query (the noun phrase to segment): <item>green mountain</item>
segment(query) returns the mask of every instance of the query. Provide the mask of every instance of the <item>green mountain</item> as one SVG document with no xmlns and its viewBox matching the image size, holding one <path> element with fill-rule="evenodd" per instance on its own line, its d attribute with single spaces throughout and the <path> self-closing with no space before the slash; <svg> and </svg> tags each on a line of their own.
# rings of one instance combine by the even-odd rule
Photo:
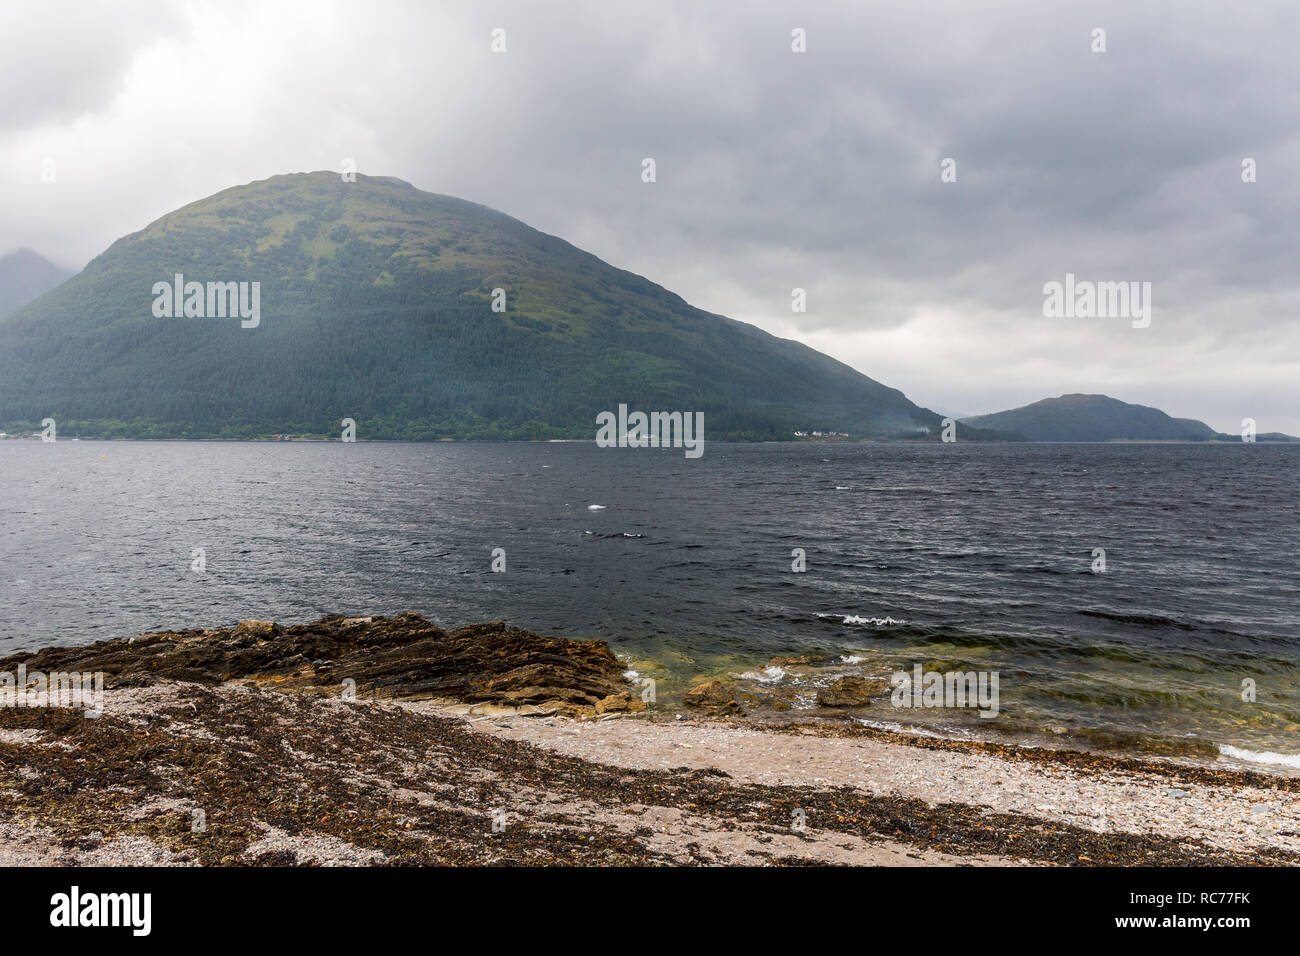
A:
<svg viewBox="0 0 1300 956">
<path fill-rule="evenodd" d="M 30 249 L 20 249 L 0 257 L 0 317 L 9 314 L 68 279 L 71 274 Z"/>
<path fill-rule="evenodd" d="M 1225 438 L 1203 422 L 1190 419 L 1176 419 L 1155 408 L 1125 402 L 1103 395 L 1069 394 L 1054 398 L 1045 399 L 1020 408 L 963 419 L 963 424 L 1020 436 L 1031 441 L 1096 442 L 1126 440 L 1165 440 L 1202 441 Z"/>
<path fill-rule="evenodd" d="M 16 433 L 48 416 L 84 435 L 158 437 L 249 437 L 276 433 L 338 435 L 342 418 L 356 419 L 359 438 L 594 438 L 597 414 L 626 403 L 632 410 L 704 412 L 707 438 L 789 438 L 795 430 L 833 430 L 859 437 L 937 436 L 941 418 L 901 394 L 812 349 L 691 306 L 668 290 L 484 206 L 419 190 L 398 179 L 360 176 L 348 184 L 333 172 L 275 176 L 192 203 L 119 240 L 75 277 L 0 322 L 0 427 Z M 234 318 L 156 317 L 156 283 L 171 283 L 177 273 L 188 283 L 247 282 L 260 282 L 260 322 Z M 493 289 L 504 289 L 505 311 L 493 311 Z"/>
</svg>

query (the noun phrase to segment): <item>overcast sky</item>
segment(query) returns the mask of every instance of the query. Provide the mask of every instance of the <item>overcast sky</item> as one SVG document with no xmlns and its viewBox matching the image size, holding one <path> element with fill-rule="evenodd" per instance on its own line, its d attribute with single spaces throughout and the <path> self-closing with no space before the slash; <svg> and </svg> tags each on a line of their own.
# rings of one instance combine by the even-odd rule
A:
<svg viewBox="0 0 1300 956">
<path fill-rule="evenodd" d="M 216 190 L 285 172 L 334 169 L 353 156 L 360 170 L 487 204 L 665 286 L 698 306 L 813 345 L 942 413 L 973 415 L 1071 391 L 1102 392 L 1235 432 L 1251 416 L 1261 429 L 1300 433 L 1300 52 L 1300 4 L 1289 2 L 948 3 L 462 2 L 63 2 L 4 0 L 0 23 L 0 252 L 24 245 L 77 269 L 119 237 Z M 1043 285 L 1070 272 L 1085 280 L 1152 282 L 1152 324 L 1140 330 L 1123 318 L 1044 318 Z M 791 311 L 792 288 L 807 289 L 807 313 Z M 641 182 L 642 158 L 656 159 L 657 182 Z M 956 182 L 940 182 L 941 160 L 956 160 Z M 791 51 L 793 29 L 806 30 L 806 54 Z M 491 52 L 492 29 L 505 29 L 506 52 Z M 1244 158 L 1256 161 L 1257 182 L 1242 182 Z M 1095 28 L 1105 29 L 1105 53 L 1093 52 Z M 44 160 L 54 160 L 55 182 L 42 182 Z"/>
</svg>

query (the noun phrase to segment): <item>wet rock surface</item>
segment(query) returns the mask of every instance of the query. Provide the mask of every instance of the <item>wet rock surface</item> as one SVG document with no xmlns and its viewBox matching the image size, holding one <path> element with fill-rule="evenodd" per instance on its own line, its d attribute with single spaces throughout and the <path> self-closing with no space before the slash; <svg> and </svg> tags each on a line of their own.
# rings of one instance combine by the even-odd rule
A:
<svg viewBox="0 0 1300 956">
<path fill-rule="evenodd" d="M 830 685 L 819 689 L 816 696 L 817 703 L 823 706 L 838 708 L 868 706 L 873 697 L 884 695 L 889 689 L 888 681 L 876 680 L 853 676 L 847 676 L 838 679 Z"/>
<path fill-rule="evenodd" d="M 713 714 L 742 714 L 743 709 L 737 697 L 737 688 L 733 683 L 714 679 L 707 679 L 694 684 L 683 696 L 683 702 L 686 706 L 700 709 Z"/>
</svg>

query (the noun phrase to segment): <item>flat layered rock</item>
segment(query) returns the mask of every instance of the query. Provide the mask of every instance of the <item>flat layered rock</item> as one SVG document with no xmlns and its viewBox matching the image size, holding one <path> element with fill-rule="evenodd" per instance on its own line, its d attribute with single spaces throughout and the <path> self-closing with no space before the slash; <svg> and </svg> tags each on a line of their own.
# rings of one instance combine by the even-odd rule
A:
<svg viewBox="0 0 1300 956">
<path fill-rule="evenodd" d="M 390 617 L 328 616 L 307 624 L 288 626 L 262 621 L 246 621 L 227 629 L 156 632 L 79 647 L 53 647 L 0 660 L 0 671 L 13 671 L 23 663 L 28 671 L 104 673 L 106 687 L 144 686 L 162 679 L 209 684 L 237 681 L 271 682 L 283 689 L 339 693 L 352 680 L 358 696 L 386 698 L 443 698 L 468 702 L 515 706 L 553 704 L 584 709 L 627 695 L 630 685 L 622 675 L 625 669 L 605 642 L 546 637 L 496 621 L 445 631 L 414 612 Z"/>
</svg>

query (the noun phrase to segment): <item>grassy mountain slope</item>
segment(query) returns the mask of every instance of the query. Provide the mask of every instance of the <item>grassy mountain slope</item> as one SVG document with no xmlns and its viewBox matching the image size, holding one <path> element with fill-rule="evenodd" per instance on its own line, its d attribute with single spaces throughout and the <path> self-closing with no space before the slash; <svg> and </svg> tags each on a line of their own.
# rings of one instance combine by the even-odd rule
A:
<svg viewBox="0 0 1300 956">
<path fill-rule="evenodd" d="M 1102 395 L 1070 394 L 1042 400 L 1020 408 L 964 419 L 964 423 L 973 427 L 1015 434 L 1032 441 L 1075 441 L 1166 440 L 1202 441 L 1220 437 L 1211 427 L 1200 421 L 1174 418 L 1155 408 L 1128 403 Z"/>
<path fill-rule="evenodd" d="M 739 322 L 701 311 L 659 286 L 479 204 L 423 192 L 397 179 L 359 176 L 353 185 L 322 172 L 281 176 L 227 190 L 183 208 L 114 243 L 79 275 L 0 322 L 0 426 L 34 423 L 47 416 L 82 424 L 82 433 L 154 436 L 250 436 L 280 432 L 337 434 L 341 418 L 356 418 L 363 438 L 510 437 L 593 437 L 597 413 L 626 403 L 634 409 L 704 411 L 707 437 L 787 438 L 796 429 L 833 429 L 857 436 L 910 437 L 938 430 L 940 417 L 828 356 Z M 154 318 L 152 285 L 179 273 L 190 281 L 260 281 L 262 324 L 245 330 L 237 319 Z M 492 289 L 506 290 L 506 312 L 492 312 Z"/>
<path fill-rule="evenodd" d="M 69 278 L 71 274 L 30 249 L 20 249 L 0 257 L 0 316 L 6 315 L 25 305 Z"/>
</svg>

